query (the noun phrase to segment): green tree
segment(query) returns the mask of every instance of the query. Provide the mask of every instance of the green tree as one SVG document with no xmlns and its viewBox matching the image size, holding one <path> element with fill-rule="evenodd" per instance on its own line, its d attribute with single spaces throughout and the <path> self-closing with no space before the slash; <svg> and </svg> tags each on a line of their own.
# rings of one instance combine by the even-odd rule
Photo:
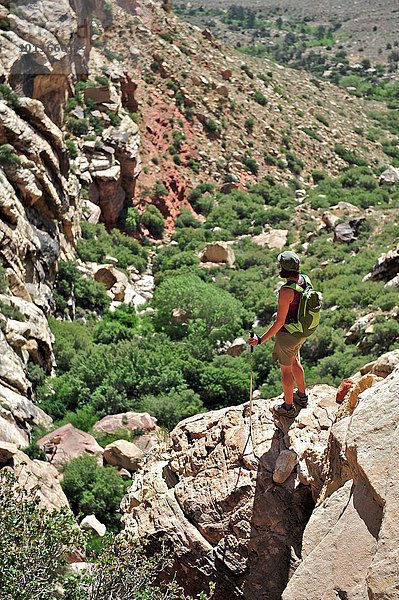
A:
<svg viewBox="0 0 399 600">
<path fill-rule="evenodd" d="M 154 305 L 157 311 L 155 322 L 156 327 L 164 331 L 173 338 L 182 339 L 186 334 L 189 321 L 202 321 L 205 326 L 206 337 L 216 343 L 217 340 L 224 341 L 233 339 L 240 331 L 244 314 L 242 304 L 227 292 L 203 281 L 196 276 L 186 275 L 168 277 L 156 290 L 154 296 Z M 175 312 L 179 311 L 180 317 L 174 317 Z"/>
</svg>

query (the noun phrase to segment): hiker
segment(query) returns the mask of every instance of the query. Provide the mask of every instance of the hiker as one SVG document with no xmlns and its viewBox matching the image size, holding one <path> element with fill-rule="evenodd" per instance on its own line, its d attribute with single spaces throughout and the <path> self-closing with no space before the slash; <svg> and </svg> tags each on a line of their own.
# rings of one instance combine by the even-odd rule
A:
<svg viewBox="0 0 399 600">
<path fill-rule="evenodd" d="M 307 406 L 308 397 L 306 393 L 304 371 L 300 362 L 299 351 L 308 334 L 303 337 L 297 330 L 294 335 L 288 331 L 287 327 L 296 322 L 302 293 L 311 283 L 308 277 L 300 272 L 300 260 L 296 253 L 289 251 L 285 251 L 278 256 L 277 261 L 280 271 L 280 276 L 286 279 L 286 283 L 279 290 L 277 316 L 275 322 L 260 336 L 256 334 L 248 339 L 248 343 L 253 346 L 263 343 L 275 336 L 275 343 L 273 353 L 273 359 L 278 361 L 281 369 L 282 384 L 284 395 L 284 403 L 273 406 L 273 411 L 276 415 L 294 418 L 296 414 L 294 402 L 303 409 Z M 294 393 L 294 381 L 296 382 L 297 389 Z"/>
</svg>

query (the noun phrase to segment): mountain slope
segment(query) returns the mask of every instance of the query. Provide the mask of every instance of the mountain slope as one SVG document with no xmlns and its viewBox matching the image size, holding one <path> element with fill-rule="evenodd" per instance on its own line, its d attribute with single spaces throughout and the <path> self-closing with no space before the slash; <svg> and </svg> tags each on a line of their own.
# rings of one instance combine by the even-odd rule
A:
<svg viewBox="0 0 399 600">
<path fill-rule="evenodd" d="M 154 200 L 171 226 L 182 205 L 186 205 L 187 191 L 201 181 L 215 181 L 221 186 L 228 184 L 242 185 L 268 174 L 282 182 L 297 179 L 302 186 L 312 182 L 311 171 L 322 168 L 335 175 L 348 164 L 342 157 L 342 146 L 353 153 L 353 160 L 364 160 L 374 167 L 386 162 L 380 143 L 366 138 L 375 123 L 366 114 L 373 106 L 350 96 L 332 85 L 312 79 L 303 73 L 280 67 L 268 61 L 248 58 L 224 47 L 207 32 L 185 23 L 156 3 L 142 2 L 113 4 L 113 23 L 102 35 L 91 55 L 91 71 L 98 74 L 105 67 L 119 71 L 128 69 L 132 76 L 136 113 L 141 135 L 143 171 L 138 181 L 136 204 Z M 159 202 L 154 191 L 157 181 L 162 182 L 168 191 Z M 109 67 L 109 57 L 115 58 Z"/>
</svg>

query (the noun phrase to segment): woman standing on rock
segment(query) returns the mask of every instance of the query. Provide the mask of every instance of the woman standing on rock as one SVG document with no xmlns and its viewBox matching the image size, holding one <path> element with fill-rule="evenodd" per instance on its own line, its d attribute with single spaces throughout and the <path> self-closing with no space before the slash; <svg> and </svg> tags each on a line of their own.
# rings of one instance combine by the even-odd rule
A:
<svg viewBox="0 0 399 600">
<path fill-rule="evenodd" d="M 284 395 L 284 403 L 273 406 L 273 411 L 276 415 L 292 418 L 296 416 L 295 402 L 299 407 L 303 408 L 307 406 L 308 397 L 306 393 L 304 371 L 299 359 L 299 351 L 307 336 L 301 337 L 297 330 L 294 335 L 288 331 L 298 327 L 294 325 L 298 320 L 298 312 L 303 292 L 312 285 L 309 279 L 305 274 L 300 274 L 300 259 L 293 251 L 285 251 L 278 256 L 277 260 L 280 270 L 280 276 L 286 279 L 286 283 L 279 290 L 277 316 L 275 322 L 260 336 L 256 334 L 247 341 L 252 346 L 264 343 L 275 335 L 275 343 L 273 353 L 273 359 L 278 361 L 281 369 L 281 376 Z M 297 389 L 294 393 L 294 381 L 296 382 Z"/>
</svg>

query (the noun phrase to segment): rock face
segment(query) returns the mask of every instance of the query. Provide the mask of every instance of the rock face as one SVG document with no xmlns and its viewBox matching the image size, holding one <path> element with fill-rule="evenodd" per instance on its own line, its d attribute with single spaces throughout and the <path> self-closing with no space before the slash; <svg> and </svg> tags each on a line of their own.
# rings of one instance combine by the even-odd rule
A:
<svg viewBox="0 0 399 600">
<path fill-rule="evenodd" d="M 322 598 L 335 598 L 338 589 L 339 597 L 354 600 L 368 598 L 383 600 L 398 598 L 397 575 L 398 534 L 397 513 L 398 475 L 398 434 L 397 423 L 399 411 L 399 366 L 388 377 L 362 393 L 352 415 L 336 422 L 340 427 L 340 432 L 334 442 L 332 430 L 327 464 L 328 478 L 333 481 L 345 470 L 346 480 L 316 508 L 305 530 L 303 544 L 303 561 L 294 574 L 282 596 L 283 600 L 318 600 Z"/>
<path fill-rule="evenodd" d="M 49 461 L 56 466 L 61 466 L 72 459 L 85 454 L 97 457 L 100 464 L 102 464 L 102 459 L 103 449 L 96 441 L 94 437 L 87 433 L 77 429 L 70 424 L 66 424 L 41 438 L 37 444 L 46 452 Z"/>
<path fill-rule="evenodd" d="M 26 364 L 32 362 L 51 374 L 55 362 L 52 350 L 53 338 L 45 318 L 55 308 L 51 288 L 57 272 L 59 259 L 73 259 L 76 239 L 79 234 L 80 208 L 77 179 L 70 169 L 68 153 L 61 129 L 65 102 L 74 82 L 87 74 L 87 62 L 90 50 L 91 14 L 100 2 L 93 0 L 87 2 L 62 0 L 56 3 L 49 0 L 34 2 L 19 2 L 17 7 L 2 6 L 0 37 L 0 78 L 5 91 L 0 102 L 0 145 L 8 147 L 8 156 L 2 162 L 0 173 L 0 262 L 4 269 L 9 295 L 1 295 L 1 301 L 19 314 L 14 318 L 0 317 L 2 328 L 0 339 L 2 358 L 0 370 L 0 438 L 21 446 L 29 444 L 31 424 L 47 426 L 52 422 L 33 402 L 32 388 L 25 374 Z"/>
<path fill-rule="evenodd" d="M 42 506 L 50 508 L 58 508 L 69 505 L 67 499 L 61 487 L 60 482 L 61 476 L 55 467 L 45 462 L 38 460 L 32 460 L 14 445 L 0 441 L 0 468 L 7 467 L 12 468 L 15 472 L 21 485 L 26 489 L 31 489 L 38 485 L 38 494 L 40 498 Z"/>
<path fill-rule="evenodd" d="M 7 14 L 10 31 L 1 31 L 1 45 L 3 49 L 0 64 L 0 73 L 7 76 L 12 86 L 22 96 L 29 96 L 42 102 L 49 117 L 58 125 L 62 123 L 63 105 L 69 88 L 69 77 L 71 73 L 83 76 L 87 73 L 87 61 L 90 48 L 91 13 L 100 3 L 95 0 L 84 2 L 78 0 L 72 4 L 65 0 L 55 3 L 50 0 L 41 0 L 36 3 L 18 3 L 18 12 Z"/>
<path fill-rule="evenodd" d="M 271 401 L 254 400 L 253 417 L 253 450 L 260 459 L 258 464 L 254 456 L 249 435 L 249 404 L 224 409 L 189 418 L 176 427 L 170 437 L 170 447 L 157 458 L 153 456 L 134 477 L 133 484 L 122 504 L 124 525 L 127 530 L 142 536 L 166 536 L 178 554 L 175 569 L 178 581 L 184 585 L 187 593 L 196 594 L 213 580 L 217 582 L 215 596 L 220 600 L 235 598 L 250 600 L 257 598 L 279 599 L 289 577 L 291 548 L 300 556 L 302 531 L 314 505 L 313 496 L 317 496 L 323 486 L 322 459 L 328 440 L 328 432 L 338 406 L 335 401 L 336 390 L 327 386 L 317 386 L 312 390 L 309 408 L 301 412 L 288 431 L 289 423 L 280 423 L 277 429 L 270 411 Z M 287 449 L 296 461 L 290 461 L 291 474 L 287 473 L 285 482 L 277 485 L 273 480 L 276 463 Z M 297 473 L 294 464 L 299 459 L 302 475 L 300 484 L 296 483 Z"/>
</svg>

